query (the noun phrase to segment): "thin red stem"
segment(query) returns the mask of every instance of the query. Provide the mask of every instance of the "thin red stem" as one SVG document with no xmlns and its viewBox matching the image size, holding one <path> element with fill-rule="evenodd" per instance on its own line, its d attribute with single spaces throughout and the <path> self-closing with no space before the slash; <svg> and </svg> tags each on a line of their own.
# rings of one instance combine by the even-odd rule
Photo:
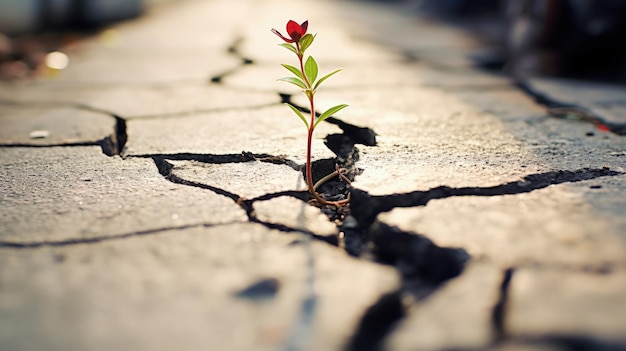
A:
<svg viewBox="0 0 626 351">
<path fill-rule="evenodd" d="M 330 202 L 325 200 L 316 192 L 313 180 L 312 171 L 312 140 L 315 122 L 315 116 L 314 93 L 310 82 L 309 82 L 304 69 L 303 56 L 300 52 L 300 47 L 299 42 L 296 42 L 297 53 L 301 72 L 305 82 L 305 84 L 309 90 L 305 92 L 310 102 L 310 119 L 307 138 L 307 147 L 305 172 L 308 189 L 312 196 L 322 205 L 332 205 L 340 207 L 348 201 Z"/>
<path fill-rule="evenodd" d="M 307 142 L 307 149 L 306 172 L 306 176 L 309 192 L 315 196 L 316 193 L 314 187 L 312 173 L 312 164 L 311 160 L 312 156 L 312 139 L 314 130 L 315 114 L 314 100 L 312 96 L 309 98 L 310 103 L 311 117 L 308 131 Z"/>
<path fill-rule="evenodd" d="M 296 46 L 298 54 L 297 54 L 299 62 L 300 68 L 300 70 L 304 79 L 306 85 L 308 89 L 311 89 L 311 83 L 309 82 L 304 69 L 303 58 L 303 53 L 300 53 L 300 47 L 299 42 L 296 42 Z"/>
</svg>

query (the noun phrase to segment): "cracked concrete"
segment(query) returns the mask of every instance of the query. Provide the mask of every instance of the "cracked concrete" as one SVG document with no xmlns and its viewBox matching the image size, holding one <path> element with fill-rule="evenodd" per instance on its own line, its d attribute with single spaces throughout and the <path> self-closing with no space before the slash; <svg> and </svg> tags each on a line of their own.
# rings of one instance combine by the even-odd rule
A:
<svg viewBox="0 0 626 351">
<path fill-rule="evenodd" d="M 211 193 L 199 193 L 186 188 L 175 187 L 160 175 L 151 160 L 141 159 L 122 159 L 118 157 L 107 157 L 96 147 L 52 147 L 33 150 L 21 148 L 0 148 L 2 168 L 2 225 L 1 236 L 3 242 L 20 243 L 74 239 L 85 239 L 152 229 L 173 227 L 195 223 L 219 224 L 246 220 L 243 211 L 222 197 Z M 219 204 L 209 212 L 204 207 L 207 202 Z"/>
<path fill-rule="evenodd" d="M 313 31 L 319 34 L 312 49 L 322 72 L 345 68 L 319 92 L 319 108 L 347 102 L 350 107 L 317 128 L 313 148 L 317 175 L 332 170 L 336 158 L 353 176 L 351 207 L 320 209 L 309 204 L 302 177 L 305 128 L 281 103 L 289 100 L 307 112 L 300 92 L 274 80 L 286 73 L 278 64 L 291 58 L 268 30 L 295 16 L 290 2 L 279 0 L 227 2 L 190 0 L 155 7 L 146 17 L 121 24 L 66 48 L 71 65 L 57 76 L 0 85 L 0 350 L 103 350 L 220 349 L 227 350 L 625 350 L 626 193 L 626 138 L 598 127 L 598 121 L 576 112 L 555 113 L 553 101 L 590 110 L 615 131 L 623 126 L 623 88 L 543 79 L 518 82 L 473 68 L 467 55 L 482 48 L 480 41 L 460 31 L 418 18 L 403 7 L 348 1 L 311 3 L 307 12 Z M 334 180 L 319 188 L 329 196 L 344 196 L 345 184 Z"/>
</svg>

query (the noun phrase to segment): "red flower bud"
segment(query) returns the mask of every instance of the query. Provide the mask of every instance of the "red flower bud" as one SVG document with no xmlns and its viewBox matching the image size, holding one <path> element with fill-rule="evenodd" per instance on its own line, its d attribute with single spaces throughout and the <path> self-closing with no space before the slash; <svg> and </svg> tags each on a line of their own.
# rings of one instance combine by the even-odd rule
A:
<svg viewBox="0 0 626 351">
<path fill-rule="evenodd" d="M 283 40 L 288 43 L 292 43 L 297 42 L 305 35 L 308 27 L 308 20 L 303 22 L 301 25 L 291 19 L 286 26 L 287 33 L 290 38 L 283 36 L 277 29 L 272 29 L 271 31 L 278 36 Z"/>
</svg>

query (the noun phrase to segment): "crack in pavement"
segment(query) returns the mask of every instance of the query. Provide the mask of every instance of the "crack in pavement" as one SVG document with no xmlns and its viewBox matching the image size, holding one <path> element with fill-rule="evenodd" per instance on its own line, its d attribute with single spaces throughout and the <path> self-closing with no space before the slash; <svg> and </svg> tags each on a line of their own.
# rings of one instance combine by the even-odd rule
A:
<svg viewBox="0 0 626 351">
<path fill-rule="evenodd" d="M 223 83 L 223 79 L 230 75 L 235 73 L 244 66 L 254 64 L 254 60 L 244 56 L 240 51 L 240 47 L 244 40 L 244 37 L 237 37 L 233 42 L 227 49 L 228 53 L 233 56 L 240 60 L 240 64 L 232 68 L 224 71 L 216 75 L 212 76 L 208 81 L 212 84 L 219 84 Z"/>
<path fill-rule="evenodd" d="M 378 301 L 367 309 L 360 321 L 356 331 L 352 336 L 346 347 L 346 351 L 371 351 L 380 350 L 382 342 L 387 335 L 391 332 L 395 324 L 406 316 L 407 305 L 403 301 L 403 294 L 402 289 L 382 295 Z"/>
<path fill-rule="evenodd" d="M 585 168 L 573 171 L 563 170 L 527 175 L 522 180 L 489 187 L 454 187 L 440 186 L 424 191 L 374 196 L 360 189 L 331 189 L 330 193 L 349 191 L 352 197 L 348 212 L 340 216 L 337 235 L 323 236 L 308 230 L 261 220 L 255 214 L 254 203 L 282 197 L 291 197 L 306 203 L 309 199 L 308 191 L 291 190 L 265 194 L 249 199 L 217 186 L 185 179 L 175 174 L 173 164 L 167 161 L 187 160 L 213 164 L 241 163 L 255 161 L 287 166 L 302 173 L 303 166 L 283 156 L 246 152 L 235 154 L 205 154 L 191 153 L 123 155 L 128 138 L 127 125 L 128 120 L 168 118 L 204 113 L 245 110 L 290 103 L 303 113 L 310 113 L 310 109 L 293 103 L 291 94 L 278 93 L 280 102 L 244 107 L 205 109 L 156 114 L 121 117 L 112 112 L 77 103 L 68 103 L 72 107 L 106 114 L 116 119 L 113 133 L 101 140 L 57 145 L 0 145 L 2 147 L 100 146 L 107 156 L 119 155 L 125 158 L 152 158 L 160 175 L 171 183 L 206 190 L 228 198 L 245 211 L 248 221 L 285 233 L 301 233 L 313 239 L 341 248 L 350 255 L 395 267 L 402 277 L 402 285 L 396 290 L 382 295 L 365 311 L 346 346 L 346 350 L 378 350 L 398 322 L 405 318 L 407 309 L 415 300 L 422 301 L 432 295 L 445 282 L 462 274 L 470 256 L 463 248 L 440 247 L 424 235 L 401 230 L 378 220 L 378 215 L 396 208 L 426 206 L 430 200 L 461 196 L 500 196 L 527 193 L 553 185 L 625 174 L 607 169 L 595 169 Z M 326 121 L 339 127 L 344 133 L 327 135 L 324 144 L 337 155 L 337 160 L 329 159 L 314 161 L 314 167 L 323 168 L 338 162 L 348 164 L 353 177 L 361 173 L 354 164 L 358 159 L 357 145 L 377 146 L 376 133 L 371 128 L 360 127 L 330 116 Z M 0 241 L 0 248 L 29 249 L 51 246 L 56 247 L 97 243 L 201 227 L 221 226 L 239 222 L 226 223 L 200 223 L 144 230 L 107 236 L 23 243 Z M 502 274 L 499 297 L 492 310 L 492 327 L 494 331 L 494 344 L 516 340 L 507 333 L 505 321 L 509 289 L 516 268 L 508 268 Z M 570 108 L 585 112 L 583 120 L 609 127 L 615 134 L 626 135 L 626 125 L 611 124 L 601 117 L 590 113 L 581 107 L 556 101 L 534 90 L 524 83 L 516 83 L 518 87 L 554 113 L 557 108 Z M 589 349 L 616 350 L 625 348 L 581 336 L 544 336 L 525 338 L 524 342 L 548 342 L 572 350 Z M 209 83 L 226 87 L 224 80 L 246 66 L 254 64 L 254 60 L 245 57 L 240 50 L 244 37 L 237 37 L 227 49 L 228 53 L 240 60 L 239 64 L 209 78 Z M 304 311 L 315 309 L 316 299 L 304 300 L 302 307 Z M 511 86 L 494 84 L 490 89 L 505 89 Z M 468 90 L 468 85 L 449 89 Z M 406 56 L 409 61 L 418 59 Z M 310 312 L 300 316 L 311 316 Z"/>
<path fill-rule="evenodd" d="M 431 200 L 462 196 L 496 196 L 521 194 L 545 188 L 551 185 L 566 183 L 571 183 L 594 179 L 602 177 L 622 175 L 626 173 L 611 170 L 607 167 L 599 169 L 584 168 L 573 171 L 561 170 L 527 175 L 520 180 L 489 187 L 462 187 L 456 188 L 445 186 L 436 187 L 425 191 L 415 191 L 406 193 L 377 196 L 372 196 L 363 190 L 354 189 L 352 193 L 353 203 L 352 212 L 359 222 L 366 225 L 374 221 L 378 214 L 389 211 L 395 208 L 424 206 Z"/>
<path fill-rule="evenodd" d="M 295 170 L 298 171 L 303 167 L 283 155 L 275 156 L 263 153 L 261 154 L 257 154 L 250 152 L 244 151 L 238 154 L 209 154 L 187 153 L 157 154 L 148 154 L 130 155 L 126 158 L 154 158 L 166 160 L 181 161 L 193 161 L 212 164 L 241 163 L 253 161 L 257 161 L 282 165 L 280 164 L 286 165 Z"/>
<path fill-rule="evenodd" d="M 263 201 L 284 196 L 289 196 L 304 201 L 308 200 L 308 193 L 304 191 L 290 191 L 268 194 L 252 199 L 246 199 L 236 194 L 214 186 L 198 182 L 187 180 L 177 176 L 172 172 L 173 168 L 173 164 L 169 163 L 165 158 L 156 156 L 153 159 L 161 175 L 167 180 L 173 183 L 207 190 L 230 199 L 244 210 L 250 222 L 260 224 L 269 229 L 274 229 L 282 232 L 291 233 L 295 232 L 304 234 L 312 237 L 317 240 L 328 243 L 334 246 L 338 246 L 338 240 L 333 236 L 329 237 L 312 232 L 305 229 L 295 228 L 282 224 L 262 220 L 257 217 L 254 208 L 254 202 L 259 201 Z"/>
<path fill-rule="evenodd" d="M 336 125 L 344 132 L 343 134 L 348 137 L 353 144 L 359 144 L 367 146 L 376 146 L 377 144 L 375 131 L 367 127 L 360 127 L 343 121 L 335 117 L 328 117 L 324 122 Z M 301 112 L 310 114 L 310 109 L 299 105 L 293 102 L 292 101 L 292 94 L 280 93 L 283 103 L 289 103 Z M 339 134 L 332 134 L 327 136 L 327 140 L 330 138 L 334 138 Z M 316 117 L 322 116 L 320 112 L 316 110 Z M 336 151 L 332 147 L 328 146 L 332 151 Z"/>
<path fill-rule="evenodd" d="M 590 110 L 586 107 L 571 103 L 566 103 L 555 99 L 533 87 L 527 81 L 519 80 L 513 84 L 537 103 L 546 107 L 550 116 L 563 119 L 567 119 L 574 118 L 578 120 L 590 123 L 599 128 L 606 129 L 617 135 L 626 136 L 626 123 L 622 123 L 612 122 L 597 112 Z"/>
<path fill-rule="evenodd" d="M 77 103 L 65 104 L 72 107 L 107 114 L 116 120 L 113 133 L 99 141 L 61 145 L 57 146 L 84 146 L 99 145 L 107 156 L 119 155 L 125 158 L 151 158 L 162 177 L 172 183 L 210 191 L 228 198 L 245 211 L 248 221 L 285 233 L 300 233 L 315 240 L 340 248 L 350 255 L 394 267 L 401 274 L 402 284 L 397 290 L 382 295 L 364 313 L 345 347 L 349 350 L 378 350 L 398 322 L 405 318 L 407 308 L 416 301 L 423 301 L 433 294 L 445 282 L 462 274 L 470 256 L 463 248 L 440 247 L 422 234 L 401 230 L 378 220 L 378 215 L 396 208 L 426 206 L 430 200 L 459 196 L 500 196 L 527 193 L 553 185 L 625 174 L 605 168 L 595 169 L 585 168 L 573 171 L 563 170 L 527 175 L 520 180 L 489 187 L 454 187 L 440 186 L 424 191 L 416 191 L 400 194 L 373 196 L 362 190 L 324 183 L 325 188 L 320 187 L 320 192 L 334 194 L 349 192 L 352 197 L 349 208 L 340 214 L 336 209 L 321 209 L 332 220 L 338 220 L 337 235 L 320 235 L 306 229 L 262 220 L 257 217 L 254 206 L 256 202 L 265 201 L 281 197 L 291 197 L 306 203 L 310 198 L 307 191 L 290 190 L 264 194 L 250 199 L 216 186 L 185 179 L 173 173 L 174 165 L 168 161 L 186 160 L 214 164 L 239 163 L 255 161 L 287 166 L 302 173 L 304 167 L 285 157 L 260 153 L 244 152 L 237 154 L 206 154 L 190 153 L 123 155 L 125 145 L 128 140 L 127 120 L 143 118 L 169 118 L 199 113 L 252 109 L 284 103 L 290 103 L 303 113 L 310 113 L 310 109 L 293 103 L 291 94 L 277 93 L 281 101 L 250 107 L 208 109 L 129 117 L 123 118 L 112 112 Z M 333 117 L 324 120 L 339 127 L 344 133 L 327 135 L 324 143 L 338 158 L 314 161 L 315 177 L 320 178 L 337 163 L 346 165 L 352 178 L 362 173 L 355 165 L 360 155 L 356 145 L 377 146 L 376 133 L 370 128 L 357 126 Z M 96 243 L 199 227 L 208 227 L 230 224 L 198 223 L 180 226 L 152 229 L 108 236 L 22 243 L 0 241 L 0 248 L 28 249 L 49 246 L 66 246 Z M 505 322 L 509 287 L 516 268 L 508 268 L 503 274 L 499 297 L 492 310 L 491 318 L 495 344 L 514 340 L 507 332 Z M 243 56 L 239 49 L 243 39 L 238 37 L 227 50 L 241 61 L 239 65 L 212 77 L 210 84 L 224 84 L 224 78 L 255 62 Z M 582 345 L 588 340 L 574 336 L 535 338 L 541 342 L 547 341 L 560 345 Z M 551 109 L 567 107 L 534 91 L 525 91 L 540 103 Z M 594 119 L 591 123 L 607 125 L 603 119 Z M 49 147 L 50 145 L 32 145 L 32 147 Z M 516 85 L 523 90 L 531 88 Z M 313 307 L 304 303 L 303 308 Z"/>
<path fill-rule="evenodd" d="M 207 228 L 233 224 L 238 222 L 231 222 L 227 223 L 200 223 L 177 226 L 156 228 L 126 233 L 102 236 L 98 236 L 83 238 L 72 238 L 63 240 L 49 241 L 18 242 L 10 241 L 0 241 L 0 248 L 27 249 L 33 249 L 43 247 L 59 247 L 98 243 L 108 241 L 117 240 L 136 237 L 153 235 L 168 231 L 182 230 L 201 227 Z"/>
<path fill-rule="evenodd" d="M 583 169 L 575 171 L 558 171 L 527 175 L 522 180 L 489 187 L 472 187 L 454 188 L 442 186 L 425 191 L 415 191 L 410 193 L 373 196 L 362 190 L 353 188 L 351 192 L 350 215 L 340 226 L 346 252 L 356 257 L 371 256 L 378 262 L 395 266 L 403 279 L 403 285 L 400 290 L 382 297 L 367 310 L 348 345 L 346 350 L 378 350 L 393 326 L 404 317 L 401 306 L 404 300 L 403 296 L 423 300 L 427 298 L 439 288 L 441 284 L 461 274 L 470 257 L 464 249 L 439 247 L 426 237 L 417 233 L 406 232 L 377 220 L 379 214 L 396 208 L 425 206 L 430 200 L 458 196 L 499 196 L 525 193 L 541 189 L 550 185 L 594 179 L 600 177 L 620 175 L 624 173 L 602 169 Z M 492 324 L 498 341 L 507 338 L 504 322 L 508 289 L 514 270 L 509 268 L 504 274 L 500 296 L 492 312 Z M 395 312 L 391 313 L 383 306 L 389 306 Z M 382 326 L 379 321 L 386 321 Z"/>
<path fill-rule="evenodd" d="M 346 347 L 350 350 L 375 350 L 382 344 L 397 322 L 404 318 L 406 309 L 413 299 L 423 300 L 435 292 L 442 283 L 461 274 L 470 256 L 461 248 L 439 247 L 426 237 L 417 233 L 405 232 L 377 220 L 377 214 L 399 207 L 425 206 L 430 200 L 458 196 L 495 196 L 524 193 L 544 188 L 550 185 L 591 179 L 622 174 L 608 169 L 583 169 L 575 171 L 557 171 L 528 175 L 521 180 L 490 187 L 476 187 L 452 188 L 443 186 L 424 191 L 378 196 L 371 196 L 360 189 L 351 189 L 352 199 L 348 214 L 352 215 L 344 219 L 338 227 L 338 235 L 324 236 L 305 229 L 295 228 L 282 224 L 259 220 L 254 211 L 254 203 L 284 196 L 292 197 L 304 202 L 309 199 L 308 191 L 285 191 L 266 194 L 250 199 L 244 199 L 239 195 L 218 187 L 184 179 L 173 173 L 173 165 L 166 160 L 190 160 L 207 163 L 218 164 L 258 161 L 287 166 L 297 171 L 302 171 L 302 166 L 283 156 L 243 152 L 239 154 L 201 154 L 189 153 L 134 155 L 127 158 L 151 158 L 162 176 L 172 183 L 199 188 L 227 197 L 244 210 L 249 221 L 286 233 L 301 233 L 334 246 L 342 246 L 339 234 L 343 235 L 344 250 L 351 255 L 366 258 L 371 257 L 377 262 L 395 267 L 401 273 L 403 285 L 396 291 L 381 296 L 364 314 Z M 334 120 L 344 131 L 340 138 L 327 137 L 326 145 L 337 154 L 337 158 L 352 159 L 351 168 L 358 159 L 358 150 L 355 146 L 355 139 L 360 140 L 362 133 L 375 139 L 375 133 L 368 128 L 356 127 L 339 120 Z M 505 274 L 500 301 L 494 306 L 493 319 L 494 329 L 501 339 L 506 338 L 504 319 L 506 296 L 509 278 Z M 30 247 L 80 244 L 85 242 L 68 240 L 57 244 L 48 242 Z M 335 160 L 329 159 L 320 161 L 334 164 Z M 351 149 L 352 154 L 346 155 L 346 149 Z"/>
<path fill-rule="evenodd" d="M 81 103 L 71 102 L 48 102 L 42 101 L 22 102 L 0 99 L 0 104 L 15 106 L 38 106 L 65 107 L 102 114 L 113 118 L 115 122 L 113 128 L 113 132 L 109 135 L 101 139 L 89 141 L 47 144 L 14 143 L 0 144 L 0 147 L 40 148 L 49 147 L 73 147 L 100 146 L 103 153 L 108 156 L 122 155 L 125 146 L 128 139 L 126 119 L 121 117 L 113 112 Z"/>
<path fill-rule="evenodd" d="M 99 146 L 104 154 L 108 156 L 122 155 L 127 140 L 126 131 L 126 121 L 120 117 L 113 115 L 111 116 L 115 119 L 115 123 L 113 133 L 101 139 L 93 141 L 71 142 L 52 143 L 46 144 L 14 143 L 0 143 L 0 148 L 37 148 L 60 147 L 76 147 Z"/>
<path fill-rule="evenodd" d="M 492 325 L 494 333 L 493 345 L 500 343 L 508 337 L 506 326 L 506 318 L 507 306 L 509 298 L 509 288 L 516 268 L 508 268 L 503 272 L 499 295 L 497 303 L 494 306 L 492 312 Z"/>
<path fill-rule="evenodd" d="M 372 196 L 359 189 L 338 188 L 332 184 L 320 191 L 333 193 L 347 191 L 353 196 L 347 212 L 339 214 L 334 209 L 321 209 L 331 219 L 339 219 L 337 235 L 324 236 L 305 229 L 261 220 L 255 215 L 254 203 L 285 196 L 294 198 L 306 203 L 309 199 L 309 192 L 291 190 L 265 194 L 249 199 L 219 187 L 181 178 L 173 172 L 174 165 L 167 160 L 184 160 L 215 164 L 238 163 L 256 161 L 287 166 L 296 171 L 302 172 L 304 167 L 285 157 L 259 153 L 243 152 L 238 154 L 209 154 L 187 153 L 129 155 L 125 158 L 151 158 L 162 176 L 172 183 L 206 190 L 227 197 L 245 211 L 248 221 L 285 233 L 301 233 L 315 240 L 341 248 L 348 254 L 395 267 L 402 277 L 402 286 L 397 290 L 383 295 L 365 311 L 346 346 L 346 350 L 377 350 L 397 323 L 406 316 L 406 309 L 416 300 L 425 300 L 445 282 L 461 274 L 470 258 L 465 249 L 440 247 L 421 234 L 404 231 L 377 220 L 378 214 L 400 207 L 411 207 L 424 206 L 431 200 L 459 196 L 499 196 L 526 193 L 552 185 L 624 174 L 607 168 L 599 169 L 584 168 L 574 171 L 555 171 L 529 175 L 517 181 L 489 187 L 468 187 L 454 188 L 442 186 L 423 191 L 377 196 Z M 344 133 L 327 135 L 324 143 L 338 158 L 314 161 L 315 177 L 319 178 L 337 163 L 346 164 L 353 178 L 362 172 L 354 166 L 359 156 L 357 145 L 376 146 L 376 134 L 372 129 L 351 124 L 331 116 L 326 121 L 339 127 Z M 95 243 L 160 233 L 164 231 L 213 226 L 219 224 L 203 223 L 174 227 L 153 229 L 110 236 L 24 243 L 0 242 L 0 247 L 23 249 L 51 246 L 65 246 Z M 116 121 L 113 134 L 96 143 L 102 146 L 103 152 L 110 156 L 123 154 L 124 147 L 128 139 L 126 120 L 110 112 L 79 104 L 72 104 L 76 108 L 94 110 L 114 117 Z M 510 340 L 505 327 L 506 305 L 508 289 L 513 273 L 512 268 L 504 273 L 500 296 L 492 312 L 492 323 L 497 343 Z M 278 93 L 282 102 L 291 102 L 291 95 Z M 303 107 L 295 106 L 304 113 L 311 112 Z"/>
</svg>

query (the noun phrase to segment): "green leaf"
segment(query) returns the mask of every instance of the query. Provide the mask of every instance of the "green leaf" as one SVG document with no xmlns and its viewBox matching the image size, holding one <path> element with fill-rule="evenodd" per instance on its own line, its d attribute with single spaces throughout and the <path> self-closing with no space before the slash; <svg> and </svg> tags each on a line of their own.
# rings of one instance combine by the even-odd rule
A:
<svg viewBox="0 0 626 351">
<path fill-rule="evenodd" d="M 304 53 L 307 48 L 311 45 L 315 37 L 314 35 L 309 34 L 305 34 L 300 40 L 300 47 L 301 53 Z"/>
<path fill-rule="evenodd" d="M 307 128 L 308 130 L 309 126 L 309 125 L 304 115 L 295 107 L 288 103 L 284 103 L 289 107 L 290 107 L 293 112 L 303 121 Z"/>
<path fill-rule="evenodd" d="M 295 46 L 289 43 L 281 43 L 279 45 L 288 49 L 296 54 L 298 54 L 297 50 L 296 50 Z"/>
<path fill-rule="evenodd" d="M 303 89 L 307 89 L 307 88 L 304 82 L 298 78 L 294 77 L 285 77 L 278 79 L 278 81 L 282 81 L 290 83 L 295 85 Z"/>
<path fill-rule="evenodd" d="M 343 69 L 338 69 L 328 74 L 323 77 L 314 85 L 314 89 L 317 89 L 321 83 L 333 75 L 341 71 Z"/>
<path fill-rule="evenodd" d="M 304 68 L 305 73 L 308 80 L 311 85 L 314 83 L 317 77 L 318 73 L 318 66 L 316 62 L 312 56 L 309 56 L 305 63 Z"/>
<path fill-rule="evenodd" d="M 304 80 L 304 77 L 299 69 L 293 66 L 286 64 L 280 64 L 287 69 L 295 75 L 302 80 Z"/>
<path fill-rule="evenodd" d="M 346 104 L 341 104 L 330 108 L 323 113 L 317 120 L 314 125 L 314 128 L 321 122 L 328 118 L 332 115 L 343 109 L 349 105 Z"/>
</svg>

